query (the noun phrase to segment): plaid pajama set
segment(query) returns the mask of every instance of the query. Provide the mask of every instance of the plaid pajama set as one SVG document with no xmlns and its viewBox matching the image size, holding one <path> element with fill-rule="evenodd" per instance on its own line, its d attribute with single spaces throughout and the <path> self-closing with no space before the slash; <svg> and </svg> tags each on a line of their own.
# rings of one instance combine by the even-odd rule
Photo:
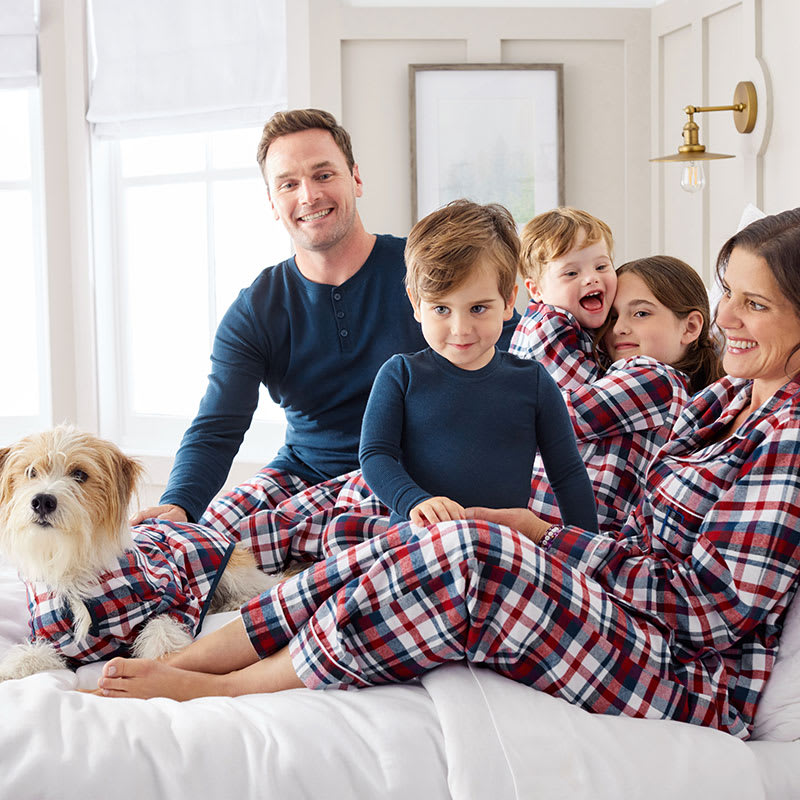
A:
<svg viewBox="0 0 800 800">
<path fill-rule="evenodd" d="M 133 528 L 134 546 L 121 556 L 116 568 L 100 573 L 93 595 L 82 598 L 93 621 L 87 637 L 79 642 L 74 638 L 72 609 L 64 598 L 38 583 L 25 582 L 31 619 L 30 640 L 47 640 L 75 666 L 119 655 L 128 655 L 135 639 L 146 622 L 156 615 L 168 615 L 186 628 L 193 636 L 199 633 L 219 577 L 223 572 L 234 546 L 228 537 L 197 525 L 153 520 Z"/>
<path fill-rule="evenodd" d="M 750 382 L 725 378 L 698 394 L 677 422 L 674 438 L 663 447 L 648 473 L 647 495 L 621 531 L 601 536 L 565 526 L 545 551 L 507 528 L 480 521 L 453 521 L 421 530 L 404 524 L 335 556 L 252 601 L 241 610 L 252 645 L 264 657 L 288 644 L 297 674 L 309 688 L 360 686 L 408 680 L 446 661 L 466 659 L 595 712 L 649 718 L 668 718 L 716 728 L 741 738 L 749 737 L 758 700 L 773 666 L 785 613 L 800 580 L 800 382 L 792 380 L 727 438 L 716 441 L 740 410 L 749 405 Z"/>
<path fill-rule="evenodd" d="M 683 373 L 652 358 L 639 356 L 615 362 L 602 376 L 592 355 L 590 338 L 569 313 L 548 305 L 531 303 L 519 324 L 512 340 L 511 351 L 520 357 L 539 360 L 559 383 L 575 430 L 579 450 L 595 490 L 600 530 L 619 530 L 642 499 L 648 465 L 660 448 L 669 438 L 676 420 L 689 401 L 687 378 Z M 533 472 L 530 509 L 547 521 L 557 523 L 561 521 L 557 504 L 540 459 L 536 460 Z"/>
</svg>

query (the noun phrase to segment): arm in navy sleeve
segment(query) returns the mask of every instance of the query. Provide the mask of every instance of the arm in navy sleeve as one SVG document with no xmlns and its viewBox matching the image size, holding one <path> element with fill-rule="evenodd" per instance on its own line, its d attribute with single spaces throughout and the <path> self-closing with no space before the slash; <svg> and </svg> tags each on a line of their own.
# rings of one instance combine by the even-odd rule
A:
<svg viewBox="0 0 800 800">
<path fill-rule="evenodd" d="M 252 309 L 243 292 L 225 314 L 217 330 L 211 356 L 212 368 L 206 391 L 194 420 L 184 435 L 170 475 L 167 488 L 159 502 L 177 504 L 186 510 L 190 520 L 198 520 L 208 504 L 224 483 L 233 460 L 250 425 L 258 402 L 260 385 L 269 359 L 268 342 L 257 332 Z"/>
<path fill-rule="evenodd" d="M 557 500 L 562 520 L 567 525 L 577 525 L 576 520 L 582 520 L 579 527 L 589 531 L 598 532 L 596 504 L 592 485 L 578 450 L 574 431 L 562 396 L 554 380 L 542 368 L 538 386 L 536 432 L 538 448 L 542 458 L 547 476 Z"/>
<path fill-rule="evenodd" d="M 401 444 L 405 404 L 406 368 L 400 356 L 394 356 L 381 367 L 375 379 L 363 417 L 359 456 L 364 477 L 370 488 L 382 502 L 398 514 L 408 520 L 411 509 L 432 496 L 413 481 L 401 463 Z"/>
</svg>

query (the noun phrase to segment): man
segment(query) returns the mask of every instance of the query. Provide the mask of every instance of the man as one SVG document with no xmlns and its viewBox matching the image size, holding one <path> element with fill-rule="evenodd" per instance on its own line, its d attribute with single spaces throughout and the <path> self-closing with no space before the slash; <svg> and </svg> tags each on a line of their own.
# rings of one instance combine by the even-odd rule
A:
<svg viewBox="0 0 800 800">
<path fill-rule="evenodd" d="M 236 490 L 226 501 L 228 520 L 270 507 L 315 483 L 356 469 L 361 418 L 376 370 L 394 353 L 422 350 L 425 344 L 404 289 L 403 238 L 367 233 L 355 206 L 363 187 L 348 134 L 328 112 L 312 109 L 277 112 L 265 125 L 258 151 L 258 161 L 266 181 L 272 212 L 284 224 L 294 243 L 296 256 L 262 272 L 250 287 L 242 291 L 219 325 L 212 352 L 212 372 L 199 411 L 183 438 L 161 504 L 138 513 L 132 523 L 153 516 L 178 521 L 196 521 L 223 484 L 255 410 L 261 382 L 286 412 L 287 428 L 285 443 L 273 460 L 242 490 Z"/>
</svg>

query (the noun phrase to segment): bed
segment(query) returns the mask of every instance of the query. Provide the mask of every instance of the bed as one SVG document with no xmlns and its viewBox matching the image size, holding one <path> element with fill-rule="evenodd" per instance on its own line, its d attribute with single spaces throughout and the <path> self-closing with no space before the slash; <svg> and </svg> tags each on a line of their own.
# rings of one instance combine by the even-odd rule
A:
<svg viewBox="0 0 800 800">
<path fill-rule="evenodd" d="M 722 733 L 672 721 L 651 721 L 594 715 L 488 671 L 461 664 L 443 666 L 414 684 L 343 691 L 294 690 L 275 695 L 201 699 L 182 704 L 167 700 L 115 700 L 77 693 L 74 688 L 94 688 L 101 664 L 86 665 L 74 673 L 63 669 L 0 684 L 0 797 L 16 800 L 75 800 L 107 794 L 118 800 L 202 800 L 206 798 L 435 798 L 466 800 L 563 797 L 600 799 L 689 797 L 788 800 L 800 797 L 800 603 L 795 602 L 787 621 L 780 657 L 759 710 L 756 741 L 744 742 Z M 0 560 L 0 655 L 27 635 L 25 589 L 12 569 Z M 229 620 L 231 613 L 208 618 L 204 634 Z"/>
</svg>

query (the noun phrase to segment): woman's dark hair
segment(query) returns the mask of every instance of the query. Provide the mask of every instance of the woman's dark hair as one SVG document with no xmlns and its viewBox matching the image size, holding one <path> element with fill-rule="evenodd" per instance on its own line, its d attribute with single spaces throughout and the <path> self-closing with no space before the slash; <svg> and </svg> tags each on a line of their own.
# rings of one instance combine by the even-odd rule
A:
<svg viewBox="0 0 800 800">
<path fill-rule="evenodd" d="M 666 307 L 680 319 L 684 319 L 693 311 L 700 312 L 703 321 L 701 332 L 695 340 L 688 345 L 682 358 L 671 365 L 689 376 L 690 391 L 694 394 L 724 375 L 720 353 L 720 342 L 712 332 L 710 310 L 707 290 L 697 272 L 689 265 L 679 259 L 662 254 L 623 263 L 616 271 L 618 277 L 627 273 L 639 276 L 658 301 Z M 599 358 L 601 365 L 608 366 L 608 356 L 602 352 L 602 338 L 612 329 L 617 315 L 612 312 L 604 324 L 595 334 L 595 351 Z"/>
<path fill-rule="evenodd" d="M 716 274 L 721 286 L 732 251 L 738 247 L 764 260 L 777 283 L 780 293 L 790 302 L 798 319 L 800 319 L 800 207 L 756 220 L 735 234 L 723 245 L 718 256 L 716 266 Z M 789 354 L 786 361 L 787 376 L 788 365 L 793 355 L 800 350 L 800 341 Z"/>
</svg>

